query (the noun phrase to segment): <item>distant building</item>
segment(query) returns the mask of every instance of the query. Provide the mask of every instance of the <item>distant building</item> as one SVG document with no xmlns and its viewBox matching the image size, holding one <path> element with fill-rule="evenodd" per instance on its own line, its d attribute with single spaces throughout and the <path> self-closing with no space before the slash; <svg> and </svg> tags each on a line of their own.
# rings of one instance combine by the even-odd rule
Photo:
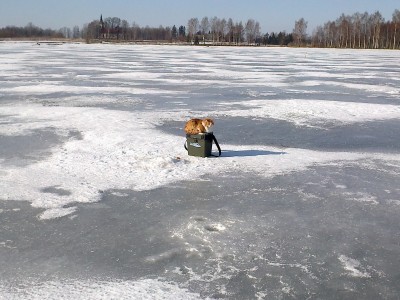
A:
<svg viewBox="0 0 400 300">
<path fill-rule="evenodd" d="M 108 23 L 103 21 L 102 15 L 101 14 L 100 21 L 100 39 L 116 39 L 118 40 L 121 33 L 121 29 L 120 26 L 117 26 L 113 27 L 109 24 Z"/>
</svg>

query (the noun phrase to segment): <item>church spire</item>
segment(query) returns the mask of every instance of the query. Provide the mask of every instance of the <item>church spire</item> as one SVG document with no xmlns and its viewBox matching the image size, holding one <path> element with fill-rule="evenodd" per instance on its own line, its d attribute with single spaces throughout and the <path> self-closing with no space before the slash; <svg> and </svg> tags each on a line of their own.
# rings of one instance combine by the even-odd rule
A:
<svg viewBox="0 0 400 300">
<path fill-rule="evenodd" d="M 100 20 L 100 25 L 102 29 L 104 26 L 103 17 L 102 19 L 102 15 L 101 13 Z"/>
</svg>

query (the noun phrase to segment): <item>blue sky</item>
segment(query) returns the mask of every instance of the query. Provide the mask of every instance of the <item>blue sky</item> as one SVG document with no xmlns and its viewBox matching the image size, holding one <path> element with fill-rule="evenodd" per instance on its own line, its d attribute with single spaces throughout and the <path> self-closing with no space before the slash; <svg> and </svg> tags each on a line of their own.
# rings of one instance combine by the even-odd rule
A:
<svg viewBox="0 0 400 300">
<path fill-rule="evenodd" d="M 141 26 L 148 25 L 152 27 L 179 25 L 186 25 L 189 18 L 196 17 L 200 20 L 205 16 L 210 17 L 216 16 L 220 18 L 231 18 L 235 21 L 247 21 L 250 17 L 260 22 L 262 33 L 284 31 L 291 32 L 295 21 L 303 17 L 308 23 L 308 29 L 310 33 L 317 26 L 336 19 L 343 13 L 351 15 L 356 12 L 366 12 L 373 13 L 378 9 L 386 20 L 391 20 L 395 9 L 400 9 L 400 0 L 239 0 L 150 0 L 66 0 L 62 1 L 56 0 L 0 0 L 0 28 L 9 25 L 24 26 L 30 22 L 42 28 L 58 29 L 65 26 L 70 27 L 77 25 L 81 27 L 86 23 L 99 18 L 101 13 L 105 17 L 118 17 L 126 20 L 130 23 L 135 22 Z"/>
</svg>

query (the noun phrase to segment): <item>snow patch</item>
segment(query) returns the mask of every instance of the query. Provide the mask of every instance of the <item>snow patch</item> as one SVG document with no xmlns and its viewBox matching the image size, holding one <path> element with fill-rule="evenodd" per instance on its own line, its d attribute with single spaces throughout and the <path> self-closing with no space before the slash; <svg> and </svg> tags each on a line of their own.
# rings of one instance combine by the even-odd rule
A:
<svg viewBox="0 0 400 300">
<path fill-rule="evenodd" d="M 88 300 L 113 299 L 130 299 L 152 300 L 165 299 L 188 300 L 203 299 L 199 294 L 193 293 L 175 284 L 155 279 L 143 279 L 135 281 L 107 281 L 85 280 L 49 281 L 41 283 L 29 283 L 21 284 L 17 286 L 9 286 L 5 283 L 0 283 L 0 292 L 2 299 L 15 299 L 36 300 L 57 299 L 61 298 L 67 300 L 84 299 Z"/>
<path fill-rule="evenodd" d="M 77 210 L 77 207 L 69 207 L 67 208 L 56 208 L 48 209 L 41 214 L 40 213 L 39 219 L 43 220 L 54 219 L 62 217 L 69 215 L 73 213 Z"/>
<path fill-rule="evenodd" d="M 54 128 L 58 134 L 65 135 L 71 131 L 79 132 L 82 137 L 78 139 L 70 138 L 63 144 L 50 148 L 51 153 L 47 158 L 23 167 L 2 164 L 2 173 L 0 173 L 0 199 L 29 200 L 35 208 L 58 209 L 42 214 L 40 219 L 65 216 L 67 212 L 74 213 L 72 208 L 64 209 L 69 203 L 89 203 L 99 201 L 106 190 L 132 190 L 139 191 L 148 190 L 185 180 L 198 180 L 206 174 L 220 174 L 237 170 L 245 173 L 250 172 L 266 177 L 271 177 L 304 170 L 314 165 L 342 163 L 370 158 L 395 161 L 400 161 L 398 155 L 337 152 L 325 152 L 288 148 L 283 150 L 275 147 L 251 145 L 224 145 L 222 155 L 219 159 L 190 157 L 183 148 L 184 137 L 162 133 L 154 128 L 163 120 L 170 120 L 175 112 L 136 112 L 114 111 L 100 108 L 46 107 L 31 104 L 20 106 L 3 106 L 0 115 L 9 125 L 0 127 L 0 134 L 11 135 L 29 134 L 33 130 Z M 69 193 L 44 193 L 44 188 L 55 185 L 61 190 L 69 191 Z M 180 111 L 175 117 L 183 119 L 184 112 Z M 261 155 L 248 155 L 256 151 Z"/>
<path fill-rule="evenodd" d="M 351 201 L 354 201 L 366 204 L 377 205 L 379 204 L 377 197 L 366 193 L 361 192 L 353 193 L 349 192 L 345 192 L 344 195 L 348 196 Z"/>
<path fill-rule="evenodd" d="M 237 101 L 218 103 L 219 109 L 216 114 L 233 117 L 270 118 L 291 122 L 299 126 L 307 126 L 311 127 L 329 121 L 341 122 L 345 124 L 349 124 L 368 121 L 394 119 L 400 118 L 400 108 L 398 105 L 348 102 L 313 100 L 296 99 L 286 100 L 271 100 L 265 99 L 261 100 L 256 100 Z M 233 107 L 239 107 L 235 109 L 230 109 Z"/>
<path fill-rule="evenodd" d="M 348 271 L 348 275 L 352 277 L 366 278 L 370 278 L 372 276 L 367 272 L 362 270 L 362 267 L 359 261 L 355 259 L 350 258 L 344 255 L 339 255 L 339 260 L 342 264 L 345 270 Z"/>
</svg>

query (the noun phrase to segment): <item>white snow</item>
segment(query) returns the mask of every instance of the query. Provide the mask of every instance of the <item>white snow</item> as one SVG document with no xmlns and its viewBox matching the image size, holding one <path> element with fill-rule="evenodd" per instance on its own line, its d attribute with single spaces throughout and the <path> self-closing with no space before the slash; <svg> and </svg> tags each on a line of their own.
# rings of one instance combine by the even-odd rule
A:
<svg viewBox="0 0 400 300">
<path fill-rule="evenodd" d="M 74 213 L 77 209 L 77 207 L 69 207 L 67 208 L 59 208 L 47 209 L 38 217 L 43 220 L 49 219 L 53 219 L 66 216 Z"/>
<path fill-rule="evenodd" d="M 25 45 L 4 43 L 0 46 L 13 49 L 15 53 L 0 58 L 0 75 L 8 76 L 7 86 L 0 86 L 0 95 L 6 100 L 10 97 L 22 97 L 25 101 L 7 102 L 1 106 L 0 115 L 1 121 L 0 136 L 26 136 L 37 130 L 51 130 L 68 140 L 50 149 L 51 155 L 22 167 L 9 164 L 0 158 L 0 199 L 29 200 L 33 206 L 48 209 L 38 217 L 42 219 L 62 217 L 76 212 L 76 207 L 67 207 L 71 203 L 99 202 L 103 191 L 110 189 L 148 190 L 183 180 L 198 180 L 207 174 L 224 174 L 232 171 L 249 172 L 268 177 L 304 170 L 313 165 L 342 163 L 347 161 L 377 159 L 390 163 L 400 160 L 398 155 L 373 153 L 323 152 L 300 149 L 282 149 L 265 145 L 223 145 L 223 156 L 218 159 L 201 159 L 188 156 L 183 147 L 184 137 L 163 133 L 155 128 L 165 121 L 179 121 L 183 123 L 190 117 L 204 115 L 202 111 L 195 112 L 183 101 L 179 108 L 127 112 L 93 107 L 73 107 L 73 105 L 90 106 L 107 103 L 127 103 L 132 106 L 146 101 L 140 95 L 162 95 L 166 98 L 171 97 L 184 99 L 191 96 L 186 86 L 239 86 L 251 97 L 262 97 L 262 99 L 221 101 L 215 103 L 215 110 L 212 114 L 217 120 L 219 116 L 276 119 L 291 122 L 298 126 L 320 126 L 327 122 L 350 123 L 395 119 L 400 117 L 399 105 L 300 99 L 268 100 L 274 92 L 254 91 L 258 86 L 291 87 L 287 80 L 295 69 L 297 76 L 317 76 L 320 80 L 305 79 L 297 84 L 299 88 L 304 85 L 338 84 L 327 70 L 335 67 L 333 62 L 338 53 L 332 51 L 327 58 L 318 52 L 287 49 L 267 50 L 253 49 L 255 56 L 249 56 L 246 51 L 234 48 L 218 57 L 220 49 L 187 48 L 190 56 L 180 56 L 181 47 L 167 47 L 135 46 L 135 51 L 143 59 L 131 58 L 132 47 L 104 45 L 70 45 L 37 49 L 34 44 L 30 50 Z M 358 85 L 347 83 L 347 87 L 372 90 L 391 97 L 400 91 L 388 85 Z M 159 63 L 163 68 L 155 72 L 143 65 L 142 60 Z M 251 64 L 261 60 L 272 61 L 269 66 L 255 67 Z M 360 70 L 350 62 L 346 62 L 346 68 L 358 70 L 346 76 L 356 76 Z M 137 79 L 155 83 L 146 87 L 136 87 Z M 61 194 L 42 191 L 54 186 L 66 192 Z M 372 58 L 359 58 L 367 70 Z M 107 55 L 116 50 L 120 53 L 120 60 Z M 80 133 L 81 139 L 68 137 L 71 131 Z M 167 86 L 180 83 L 180 88 L 172 89 Z M 46 72 L 32 71 L 40 65 Z M 42 96 L 60 93 L 55 98 Z M 384 59 L 395 62 L 395 58 L 389 56 Z M 306 56 L 309 64 L 303 63 Z M 342 52 L 344 57 L 350 54 Z M 261 155 L 252 155 L 255 151 Z M 72 50 L 74 57 L 69 57 Z"/>
<path fill-rule="evenodd" d="M 106 110 L 101 108 L 47 107 L 36 105 L 23 105 L 19 106 L 3 106 L 0 115 L 5 119 L 10 119 L 10 124 L 0 127 L 0 135 L 28 135 L 33 130 L 51 128 L 55 128 L 60 135 L 66 135 L 70 130 L 79 131 L 84 139 L 71 139 L 64 143 L 51 149 L 52 154 L 44 159 L 24 167 L 18 167 L 3 164 L 0 185 L 0 198 L 14 200 L 26 200 L 31 202 L 33 206 L 52 210 L 41 215 L 42 219 L 60 217 L 74 212 L 73 208 L 62 208 L 73 202 L 86 203 L 100 201 L 102 191 L 109 189 L 118 189 L 147 190 L 189 179 L 196 180 L 207 174 L 215 174 L 238 170 L 244 172 L 253 172 L 263 176 L 274 176 L 305 169 L 313 165 L 336 161 L 347 161 L 370 158 L 378 158 L 388 160 L 400 160 L 396 155 L 370 154 L 339 152 L 322 152 L 303 149 L 282 149 L 266 146 L 244 145 L 224 145 L 224 155 L 219 159 L 202 159 L 187 156 L 183 147 L 184 137 L 165 134 L 155 129 L 156 123 L 171 117 L 172 112 L 130 112 Z M 66 191 L 70 194 L 43 193 L 43 189 L 55 186 Z M 264 151 L 265 155 L 251 156 L 251 151 Z M 184 119 L 182 112 L 176 112 L 176 119 Z"/>
<path fill-rule="evenodd" d="M 238 102 L 232 101 L 219 104 L 220 109 L 217 114 L 222 115 L 241 117 L 262 118 L 271 118 L 291 122 L 299 126 L 312 126 L 317 123 L 323 124 L 329 121 L 344 123 L 348 124 L 368 121 L 392 119 L 396 119 L 400 118 L 400 109 L 399 105 L 348 102 L 330 101 L 296 99 L 266 100 L 252 100 Z M 240 106 L 242 108 L 230 109 L 226 109 L 234 105 Z"/>
<path fill-rule="evenodd" d="M 190 292 L 186 289 L 179 287 L 175 284 L 155 279 L 143 279 L 136 281 L 115 281 L 93 280 L 77 280 L 55 281 L 50 281 L 39 283 L 27 283 L 16 286 L 8 286 L 7 284 L 0 282 L 0 291 L 1 299 L 8 300 L 15 299 L 38 300 L 60 299 L 71 300 L 80 299 L 95 300 L 126 299 L 157 300 L 161 299 L 166 300 L 170 299 L 183 300 L 205 299 L 198 294 Z"/>
<path fill-rule="evenodd" d="M 54 93 L 61 93 L 67 91 L 74 94 L 91 93 L 97 94 L 100 93 L 106 93 L 110 94 L 110 96 L 114 93 L 128 93 L 133 95 L 148 94 L 170 94 L 175 95 L 180 93 L 173 91 L 169 91 L 147 88 L 149 89 L 143 89 L 132 87 L 122 87 L 118 86 L 100 87 L 78 86 L 69 86 L 61 84 L 54 83 L 52 84 L 43 82 L 39 84 L 19 86 L 8 89 L 8 92 L 19 93 L 24 94 L 37 95 L 42 94 L 42 95 Z"/>
<path fill-rule="evenodd" d="M 366 278 L 370 278 L 371 276 L 368 272 L 364 271 L 359 261 L 355 259 L 353 259 L 344 255 L 339 255 L 339 260 L 343 266 L 346 271 L 347 271 L 349 276 L 353 277 Z"/>
</svg>

